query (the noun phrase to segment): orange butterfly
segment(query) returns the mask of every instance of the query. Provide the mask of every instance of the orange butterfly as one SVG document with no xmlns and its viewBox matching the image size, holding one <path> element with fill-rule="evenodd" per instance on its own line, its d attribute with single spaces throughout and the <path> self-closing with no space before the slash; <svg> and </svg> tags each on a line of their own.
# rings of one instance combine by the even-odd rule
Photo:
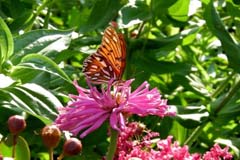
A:
<svg viewBox="0 0 240 160">
<path fill-rule="evenodd" d="M 125 68 L 126 62 L 126 45 L 122 34 L 118 34 L 113 27 L 110 26 L 105 29 L 102 39 L 102 42 L 100 46 L 97 50 L 96 53 L 94 53 L 86 58 L 83 63 L 83 72 L 87 78 L 92 83 L 97 84 L 108 83 L 109 79 L 114 79 L 115 82 L 121 80 Z"/>
</svg>

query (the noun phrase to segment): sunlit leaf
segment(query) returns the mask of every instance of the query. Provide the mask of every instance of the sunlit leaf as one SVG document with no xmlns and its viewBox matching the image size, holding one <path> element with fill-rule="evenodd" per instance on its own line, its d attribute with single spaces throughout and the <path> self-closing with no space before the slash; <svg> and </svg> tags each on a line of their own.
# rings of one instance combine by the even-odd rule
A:
<svg viewBox="0 0 240 160">
<path fill-rule="evenodd" d="M 34 70 L 37 71 L 47 72 L 56 76 L 58 76 L 67 81 L 71 83 L 71 81 L 67 74 L 59 68 L 59 66 L 54 62 L 50 59 L 45 56 L 37 54 L 28 54 L 27 56 L 23 57 L 22 61 L 16 66 L 14 68 L 11 76 L 21 79 L 22 76 L 26 76 L 26 74 L 29 74 L 28 72 L 29 70 L 34 72 Z M 36 74 L 30 72 L 30 77 L 31 75 L 35 76 L 40 72 L 36 72 Z"/>
<path fill-rule="evenodd" d="M 153 9 L 153 10 L 156 14 L 156 15 L 160 17 L 165 15 L 168 11 L 167 9 L 176 2 L 178 1 L 176 0 L 171 0 L 165 1 L 157 0 L 153 0 L 151 1 Z"/>
<path fill-rule="evenodd" d="M 186 128 L 194 128 L 205 121 L 209 117 L 209 113 L 208 112 L 204 106 L 191 106 L 185 107 L 177 106 L 178 112 L 177 116 L 177 120 Z"/>
<path fill-rule="evenodd" d="M 18 108 L 38 118 L 44 122 L 45 124 L 49 124 L 50 122 L 56 118 L 57 112 L 57 107 L 58 107 L 62 106 L 58 99 L 51 93 L 40 86 L 35 84 L 25 84 L 21 86 L 15 86 L 9 87 L 4 89 L 5 92 L 8 93 L 11 98 L 10 104 L 11 102 L 13 106 Z"/>
<path fill-rule="evenodd" d="M 141 0 L 142 1 L 135 1 L 135 4 L 134 1 L 132 1 L 130 2 L 121 9 L 122 22 L 124 26 L 124 28 L 130 27 L 135 24 L 142 23 L 142 22 L 147 20 L 151 18 L 150 9 L 146 2 Z"/>
<path fill-rule="evenodd" d="M 0 16 L 0 73 L 1 71 L 1 66 L 5 60 L 6 61 L 9 57 L 10 56 L 11 56 L 13 52 L 13 39 L 11 33 L 11 32 L 6 24 L 2 18 Z"/>
<path fill-rule="evenodd" d="M 179 0 L 170 7 L 168 9 L 169 14 L 173 19 L 183 22 L 187 21 L 189 17 L 188 16 L 189 7 L 192 7 L 188 5 L 190 4 L 190 0 Z"/>
<path fill-rule="evenodd" d="M 31 159 L 30 154 L 30 152 L 28 144 L 24 138 L 18 135 L 15 147 L 15 155 L 14 159 L 17 160 L 29 160 Z M 13 136 L 11 135 L 9 135 L 6 140 L 1 142 L 0 145 L 0 152 L 3 156 L 4 157 L 12 157 L 13 145 Z"/>
<path fill-rule="evenodd" d="M 9 86 L 14 83 L 14 80 L 13 80 L 9 77 L 2 74 L 0 74 L 0 79 L 1 83 L 0 84 L 0 88 L 4 88 L 8 86 Z"/>
<path fill-rule="evenodd" d="M 220 18 L 218 13 L 217 13 L 212 1 L 211 2 L 207 2 L 206 0 L 206 4 L 204 13 L 204 17 L 206 21 L 209 28 L 214 35 L 218 37 L 221 42 L 222 46 L 225 51 L 229 61 L 230 66 L 235 69 L 236 72 L 240 72 L 239 68 L 240 66 L 240 47 L 236 44 L 227 31 Z"/>
<path fill-rule="evenodd" d="M 71 40 L 71 31 L 67 31 L 47 30 L 36 30 L 34 31 L 28 32 L 15 38 L 14 41 L 14 47 L 15 45 L 14 51 L 14 55 L 12 55 L 11 60 L 13 64 L 18 64 L 25 55 L 32 53 L 36 53 L 50 56 L 50 54 L 55 52 L 59 52 L 66 49 L 68 47 Z"/>
</svg>

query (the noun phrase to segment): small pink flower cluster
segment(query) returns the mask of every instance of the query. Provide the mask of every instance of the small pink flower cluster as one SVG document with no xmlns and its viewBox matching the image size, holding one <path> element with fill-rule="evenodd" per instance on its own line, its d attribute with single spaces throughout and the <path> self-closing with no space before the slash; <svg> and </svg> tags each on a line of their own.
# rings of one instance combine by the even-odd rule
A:
<svg viewBox="0 0 240 160">
<path fill-rule="evenodd" d="M 179 146 L 178 142 L 172 142 L 173 137 L 169 136 L 165 139 L 161 140 L 157 138 L 159 134 L 155 132 L 147 131 L 146 135 L 142 137 L 142 140 L 135 138 L 137 137 L 139 138 L 145 131 L 143 125 L 133 122 L 128 124 L 126 128 L 120 134 L 118 140 L 117 150 L 115 156 L 115 160 L 128 160 L 132 159 L 137 160 L 175 160 L 217 160 L 221 159 L 228 160 L 232 159 L 232 155 L 228 151 L 228 146 L 223 149 L 216 143 L 211 150 L 207 152 L 201 157 L 201 154 L 197 153 L 191 154 L 189 153 L 188 146 L 182 146 L 184 147 Z"/>
<path fill-rule="evenodd" d="M 222 148 L 217 144 L 215 144 L 211 149 L 211 150 L 207 152 L 203 155 L 203 159 L 206 160 L 219 160 L 219 157 L 221 157 L 225 160 L 229 160 L 232 159 L 232 155 L 229 153 L 228 154 L 228 149 L 230 148 L 226 147 L 224 149 L 220 149 Z"/>
</svg>

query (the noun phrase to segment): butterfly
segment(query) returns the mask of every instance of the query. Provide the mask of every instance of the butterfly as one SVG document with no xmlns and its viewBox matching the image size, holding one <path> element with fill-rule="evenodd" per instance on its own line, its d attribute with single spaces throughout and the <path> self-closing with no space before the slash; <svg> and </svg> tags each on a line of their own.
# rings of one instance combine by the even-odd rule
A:
<svg viewBox="0 0 240 160">
<path fill-rule="evenodd" d="M 85 59 L 83 63 L 83 72 L 86 77 L 90 82 L 94 84 L 98 84 L 107 83 L 113 78 L 114 82 L 121 81 L 122 76 L 126 65 L 126 44 L 124 38 L 122 34 L 118 34 L 115 29 L 111 26 L 110 26 L 105 29 L 105 30 L 103 35 L 101 44 L 95 53 L 92 54 Z"/>
</svg>

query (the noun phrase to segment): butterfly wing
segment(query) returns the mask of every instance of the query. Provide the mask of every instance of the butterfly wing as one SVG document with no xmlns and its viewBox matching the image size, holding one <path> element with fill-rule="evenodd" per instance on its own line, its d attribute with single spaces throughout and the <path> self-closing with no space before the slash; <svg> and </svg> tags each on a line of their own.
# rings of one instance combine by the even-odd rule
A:
<svg viewBox="0 0 240 160">
<path fill-rule="evenodd" d="M 123 72 L 125 68 L 126 60 L 126 45 L 122 34 L 117 34 L 117 33 L 113 27 L 109 26 L 105 31 L 102 39 L 102 43 L 98 50 L 97 51 L 109 60 L 114 70 L 120 79 L 122 76 Z"/>
<path fill-rule="evenodd" d="M 84 60 L 83 67 L 83 72 L 88 79 L 93 83 L 97 84 L 106 83 L 111 79 L 113 79 L 116 81 L 120 80 L 124 71 L 126 63 L 126 45 L 124 40 L 123 35 L 117 33 L 114 28 L 110 26 L 104 32 L 101 45 L 100 46 L 95 53 L 91 55 Z"/>
<path fill-rule="evenodd" d="M 96 84 L 106 83 L 111 79 L 117 79 L 117 76 L 113 70 L 112 66 L 111 65 L 107 59 L 105 57 L 98 53 L 96 53 L 91 55 L 84 60 L 83 67 L 83 72 L 87 78 L 88 79 L 93 83 Z"/>
</svg>

